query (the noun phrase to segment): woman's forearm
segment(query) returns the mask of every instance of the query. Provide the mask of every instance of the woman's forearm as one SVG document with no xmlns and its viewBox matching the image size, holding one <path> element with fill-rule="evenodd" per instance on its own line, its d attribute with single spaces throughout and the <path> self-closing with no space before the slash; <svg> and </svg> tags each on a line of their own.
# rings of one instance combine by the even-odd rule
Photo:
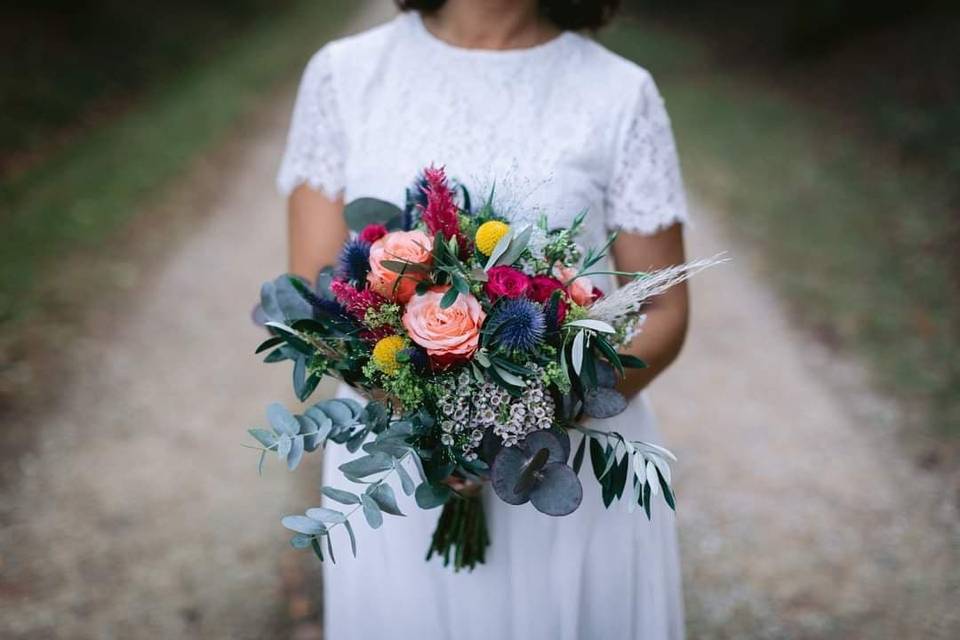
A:
<svg viewBox="0 0 960 640">
<path fill-rule="evenodd" d="M 629 397 L 641 391 L 673 362 L 681 351 L 687 331 L 687 294 L 684 283 L 652 302 L 646 313 L 646 319 L 641 330 L 623 352 L 639 357 L 647 364 L 646 368 L 638 369 L 626 369 L 626 376 L 619 386 L 620 390 Z"/>
<path fill-rule="evenodd" d="M 648 366 L 643 369 L 629 369 L 619 389 L 629 396 L 638 393 L 671 364 L 680 352 L 686 335 L 688 319 L 688 291 L 686 283 L 682 283 L 653 299 L 646 307 L 646 321 L 631 343 L 624 351 L 642 359 Z M 621 234 L 614 243 L 612 253 L 618 270 L 627 272 L 650 271 L 680 264 L 685 261 L 682 227 L 678 224 L 652 235 Z"/>
<path fill-rule="evenodd" d="M 343 215 L 343 198 L 332 200 L 305 185 L 301 185 L 291 194 L 288 204 L 288 235 L 289 269 L 290 273 L 301 276 L 312 282 L 321 268 L 334 264 L 348 234 L 348 230 Z"/>
</svg>

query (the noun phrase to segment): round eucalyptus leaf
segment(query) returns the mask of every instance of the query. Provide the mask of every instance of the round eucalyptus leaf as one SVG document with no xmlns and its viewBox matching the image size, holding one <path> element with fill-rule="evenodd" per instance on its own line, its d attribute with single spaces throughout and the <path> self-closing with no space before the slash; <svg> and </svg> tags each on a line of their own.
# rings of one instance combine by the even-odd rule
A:
<svg viewBox="0 0 960 640">
<path fill-rule="evenodd" d="M 524 451 L 528 457 L 533 457 L 533 455 L 541 449 L 545 449 L 550 453 L 546 462 L 565 462 L 569 451 L 569 442 L 567 449 L 564 448 L 563 443 L 556 433 L 551 430 L 541 430 L 528 433 L 523 443 Z"/>
<path fill-rule="evenodd" d="M 331 418 L 335 426 L 342 427 L 349 426 L 354 423 L 354 417 L 350 406 L 336 399 L 331 399 L 318 404 L 318 407 Z"/>
<path fill-rule="evenodd" d="M 622 394 L 615 390 L 610 388 L 598 388 L 588 392 L 584 395 L 584 413 L 589 416 L 595 418 L 608 418 L 622 413 L 627 408 L 627 400 Z"/>
<path fill-rule="evenodd" d="M 527 492 L 518 494 L 515 490 L 528 461 L 523 452 L 513 447 L 505 447 L 499 452 L 494 460 L 491 470 L 491 480 L 495 493 L 506 503 L 515 505 L 524 504 L 530 499 Z"/>
<path fill-rule="evenodd" d="M 354 419 L 360 418 L 364 411 L 364 406 L 354 399 L 350 398 L 336 398 L 335 401 L 342 404 L 346 405 L 351 412 Z"/>
<path fill-rule="evenodd" d="M 597 386 L 603 388 L 613 388 L 617 383 L 617 374 L 614 368 L 608 363 L 602 360 L 596 359 L 595 366 L 597 377 Z"/>
<path fill-rule="evenodd" d="M 580 481 L 573 469 L 561 462 L 546 464 L 540 472 L 541 480 L 530 493 L 530 500 L 534 507 L 541 512 L 553 516 L 562 516 L 570 514 L 578 508 L 582 500 L 583 495 Z"/>
</svg>

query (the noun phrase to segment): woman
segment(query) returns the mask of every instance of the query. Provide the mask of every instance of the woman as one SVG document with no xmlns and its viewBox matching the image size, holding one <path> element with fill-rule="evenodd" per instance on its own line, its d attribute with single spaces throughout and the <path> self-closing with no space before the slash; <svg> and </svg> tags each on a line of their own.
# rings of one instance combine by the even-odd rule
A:
<svg viewBox="0 0 960 640">
<path fill-rule="evenodd" d="M 494 181 L 512 186 L 515 216 L 547 214 L 555 225 L 566 225 L 579 210 L 590 209 L 584 245 L 601 245 L 610 229 L 621 231 L 611 253 L 619 269 L 634 272 L 683 262 L 682 224 L 686 219 L 685 199 L 669 121 L 653 81 L 646 71 L 606 50 L 578 32 L 601 26 L 615 11 L 618 1 L 538 0 L 402 0 L 402 14 L 384 26 L 328 44 L 313 57 L 304 75 L 277 185 L 289 196 L 290 270 L 309 279 L 333 261 L 348 232 L 342 215 L 343 201 L 364 195 L 396 201 L 421 168 L 435 162 L 477 192 Z M 684 631 L 674 520 L 669 510 L 658 505 L 651 522 L 621 505 L 606 510 L 588 484 L 583 504 L 572 516 L 556 519 L 485 496 L 492 540 L 486 563 L 470 573 L 456 574 L 424 556 L 438 513 L 419 511 L 410 500 L 401 506 L 408 517 L 389 519 L 379 532 L 358 527 L 360 556 L 325 565 L 325 621 L 327 638 L 546 638 L 681 638 Z M 628 350 L 649 362 L 649 368 L 631 372 L 621 389 L 633 398 L 626 412 L 597 426 L 644 440 L 660 440 L 642 390 L 675 358 L 683 342 L 687 320 L 687 289 L 679 285 L 650 306 L 644 329 Z M 340 483 L 333 471 L 351 455 L 332 447 L 325 462 L 330 482 Z"/>
</svg>

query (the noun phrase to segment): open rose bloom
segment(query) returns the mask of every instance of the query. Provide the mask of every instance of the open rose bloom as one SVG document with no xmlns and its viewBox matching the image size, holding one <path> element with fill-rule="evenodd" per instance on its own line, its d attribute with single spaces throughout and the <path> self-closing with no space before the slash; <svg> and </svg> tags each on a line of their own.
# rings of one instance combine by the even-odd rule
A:
<svg viewBox="0 0 960 640">
<path fill-rule="evenodd" d="M 361 509 L 312 509 L 282 521 L 294 533 L 293 546 L 311 548 L 321 556 L 332 531 L 362 517 L 374 528 L 397 509 L 389 482 L 415 497 L 420 508 L 444 507 L 429 554 L 453 560 L 455 570 L 481 564 L 489 541 L 480 497 L 453 495 L 448 479 L 481 481 L 502 500 L 560 517 L 578 509 L 584 491 L 578 473 L 586 448 L 600 452 L 590 465 L 606 502 L 620 496 L 649 516 L 651 501 L 661 499 L 673 506 L 669 464 L 673 454 L 660 447 L 583 425 L 581 417 L 606 418 L 623 411 L 628 401 L 615 389 L 628 368 L 644 366 L 629 350 L 628 339 L 642 322 L 644 302 L 713 262 L 694 263 L 636 276 L 627 285 L 601 296 L 592 281 L 612 275 L 598 267 L 604 254 L 575 244 L 584 214 L 566 229 L 554 229 L 544 217 L 534 224 L 512 223 L 491 200 L 473 209 L 466 204 L 483 202 L 448 180 L 443 170 L 429 167 L 408 191 L 404 206 L 365 197 L 346 205 L 345 218 L 356 235 L 345 244 L 335 269 L 324 270 L 313 285 L 285 275 L 263 285 L 259 313 L 273 335 L 261 347 L 270 362 L 293 361 L 295 392 L 306 401 L 324 375 L 338 378 L 372 399 L 366 407 L 347 399 L 322 400 L 295 417 L 279 404 L 269 408 L 270 428 L 250 430 L 263 452 L 278 455 L 293 469 L 303 456 L 324 446 L 344 445 L 358 457 L 340 468 L 345 479 L 365 486 L 362 496 L 339 487 L 323 487 L 329 498 Z M 578 440 L 578 453 L 571 452 L 571 436 Z"/>
</svg>

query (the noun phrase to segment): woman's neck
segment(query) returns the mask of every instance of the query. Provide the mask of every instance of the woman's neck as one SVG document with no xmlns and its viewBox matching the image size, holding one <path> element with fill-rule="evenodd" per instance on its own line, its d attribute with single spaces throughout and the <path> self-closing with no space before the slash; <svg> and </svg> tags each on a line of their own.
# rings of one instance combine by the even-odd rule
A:
<svg viewBox="0 0 960 640">
<path fill-rule="evenodd" d="M 559 29 L 539 14 L 537 0 L 448 0 L 438 11 L 423 16 L 424 25 L 438 38 L 452 45 L 464 48 L 501 50 L 533 47 L 544 43 L 559 35 Z"/>
</svg>

